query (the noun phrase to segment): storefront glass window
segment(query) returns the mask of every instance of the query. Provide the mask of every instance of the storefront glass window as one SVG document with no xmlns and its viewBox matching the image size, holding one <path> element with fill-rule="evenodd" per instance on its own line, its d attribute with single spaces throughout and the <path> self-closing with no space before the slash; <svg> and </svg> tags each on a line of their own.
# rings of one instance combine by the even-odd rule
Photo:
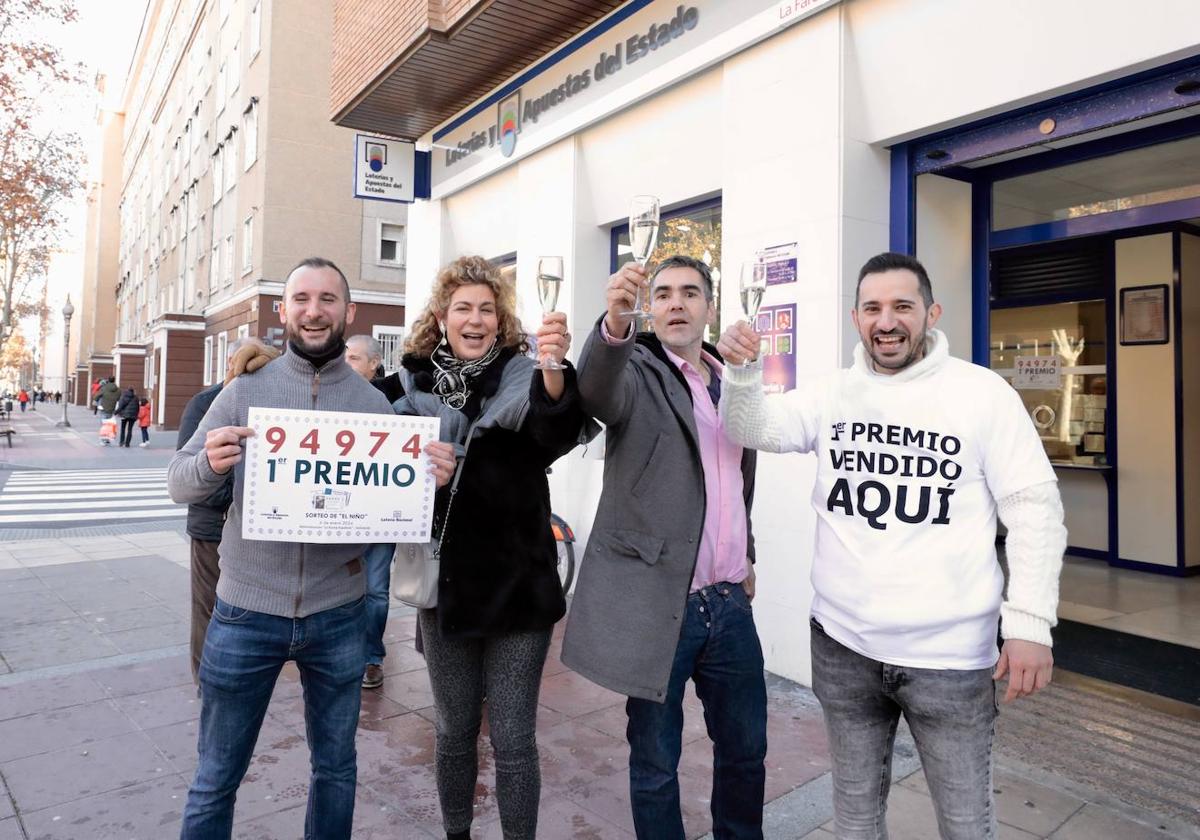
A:
<svg viewBox="0 0 1200 840">
<path fill-rule="evenodd" d="M 1199 136 L 1120 153 L 995 182 L 993 186 L 993 230 L 1002 230 L 1049 222 L 1074 219 L 1200 197 L 1200 140 Z"/>
<path fill-rule="evenodd" d="M 721 205 L 717 203 L 706 203 L 672 213 L 663 213 L 657 243 L 650 259 L 651 271 L 657 261 L 677 253 L 696 258 L 709 265 L 712 270 L 717 320 L 709 329 L 706 339 L 711 341 L 720 334 L 721 252 Z M 624 225 L 614 231 L 616 238 L 616 268 L 632 260 L 628 226 Z"/>
<path fill-rule="evenodd" d="M 1104 299 L 1068 303 L 996 309 L 991 312 L 990 367 L 1016 387 L 1053 463 L 1100 467 L 1108 463 L 1105 444 L 1107 431 L 1106 306 Z"/>
</svg>

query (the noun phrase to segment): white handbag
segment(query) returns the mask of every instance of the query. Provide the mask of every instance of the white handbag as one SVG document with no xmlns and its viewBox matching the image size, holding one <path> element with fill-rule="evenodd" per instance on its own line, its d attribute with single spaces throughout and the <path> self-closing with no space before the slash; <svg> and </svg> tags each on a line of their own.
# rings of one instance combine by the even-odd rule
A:
<svg viewBox="0 0 1200 840">
<path fill-rule="evenodd" d="M 437 590 L 440 573 L 440 537 L 434 535 L 427 543 L 398 543 L 394 553 L 390 584 L 391 596 L 407 605 L 423 609 L 430 609 L 437 606 L 438 596 Z M 463 456 L 458 462 L 450 489 L 450 496 L 442 523 L 441 533 L 445 535 L 449 516 L 466 456 L 466 449 Z M 466 447 L 469 447 L 471 427 L 468 433 Z"/>
</svg>

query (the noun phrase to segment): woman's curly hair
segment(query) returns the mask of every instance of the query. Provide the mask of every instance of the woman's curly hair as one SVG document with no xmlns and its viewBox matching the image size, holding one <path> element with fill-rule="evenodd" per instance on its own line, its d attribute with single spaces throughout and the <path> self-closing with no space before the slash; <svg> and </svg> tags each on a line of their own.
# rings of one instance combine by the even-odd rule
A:
<svg viewBox="0 0 1200 840">
<path fill-rule="evenodd" d="M 454 292 L 463 286 L 486 284 L 495 296 L 498 322 L 497 340 L 501 348 L 514 348 L 521 354 L 529 351 L 528 337 L 515 314 L 515 288 L 503 280 L 499 268 L 482 256 L 463 256 L 442 268 L 436 277 L 428 304 L 416 320 L 405 346 L 406 352 L 419 357 L 430 357 L 443 338 L 439 322 L 445 319 Z"/>
</svg>

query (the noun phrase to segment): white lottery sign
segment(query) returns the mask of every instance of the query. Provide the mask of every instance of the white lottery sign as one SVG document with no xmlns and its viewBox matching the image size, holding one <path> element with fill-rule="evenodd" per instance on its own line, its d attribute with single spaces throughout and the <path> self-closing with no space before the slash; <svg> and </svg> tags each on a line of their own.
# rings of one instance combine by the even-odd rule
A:
<svg viewBox="0 0 1200 840">
<path fill-rule="evenodd" d="M 1015 360 L 1015 373 L 1013 386 L 1018 389 L 1053 389 L 1060 388 L 1062 384 L 1061 359 L 1057 354 L 1049 356 L 1017 356 Z"/>
<path fill-rule="evenodd" d="M 250 408 L 247 423 L 257 434 L 247 439 L 242 512 L 243 539 L 319 543 L 350 542 L 428 542 L 436 487 L 423 450 L 426 443 L 438 439 L 439 419 L 431 418 L 345 412 Z"/>
</svg>

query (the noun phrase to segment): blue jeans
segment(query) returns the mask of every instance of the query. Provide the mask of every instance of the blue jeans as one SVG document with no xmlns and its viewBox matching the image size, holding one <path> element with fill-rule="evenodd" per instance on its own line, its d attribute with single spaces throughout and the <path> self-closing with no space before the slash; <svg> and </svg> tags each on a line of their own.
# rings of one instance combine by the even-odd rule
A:
<svg viewBox="0 0 1200 840">
<path fill-rule="evenodd" d="M 306 731 L 312 766 L 304 840 L 338 840 L 351 837 L 356 784 L 355 736 L 360 707 L 364 621 L 364 599 L 298 619 L 279 617 L 233 607 L 217 598 L 207 633 L 199 675 L 202 702 L 198 748 L 199 762 L 185 808 L 181 840 L 227 840 L 231 835 L 236 793 L 248 767 L 277 677 L 286 661 L 296 660 L 304 689 Z"/>
<path fill-rule="evenodd" d="M 894 740 L 900 714 L 907 720 L 919 753 L 938 821 L 940 836 L 946 840 L 990 840 L 996 836 L 991 755 L 997 709 L 992 669 L 968 670 L 924 669 L 889 665 L 858 654 L 833 640 L 815 620 L 811 621 L 813 689 L 821 703 L 830 742 L 837 838 L 848 840 L 887 840 L 886 812 Z"/>
<path fill-rule="evenodd" d="M 366 664 L 382 665 L 386 654 L 383 641 L 390 602 L 390 575 L 395 548 L 395 544 L 376 544 L 368 547 L 363 557 L 366 579 L 366 637 L 365 644 Z"/>
<path fill-rule="evenodd" d="M 764 795 L 767 715 L 763 657 L 748 598 L 740 584 L 718 582 L 689 596 L 664 704 L 631 697 L 627 702 L 631 795 L 635 830 L 640 840 L 684 840 L 677 772 L 682 746 L 683 698 L 688 678 L 692 679 L 704 708 L 706 727 L 714 745 L 712 802 L 713 834 L 716 839 L 761 840 Z"/>
</svg>

